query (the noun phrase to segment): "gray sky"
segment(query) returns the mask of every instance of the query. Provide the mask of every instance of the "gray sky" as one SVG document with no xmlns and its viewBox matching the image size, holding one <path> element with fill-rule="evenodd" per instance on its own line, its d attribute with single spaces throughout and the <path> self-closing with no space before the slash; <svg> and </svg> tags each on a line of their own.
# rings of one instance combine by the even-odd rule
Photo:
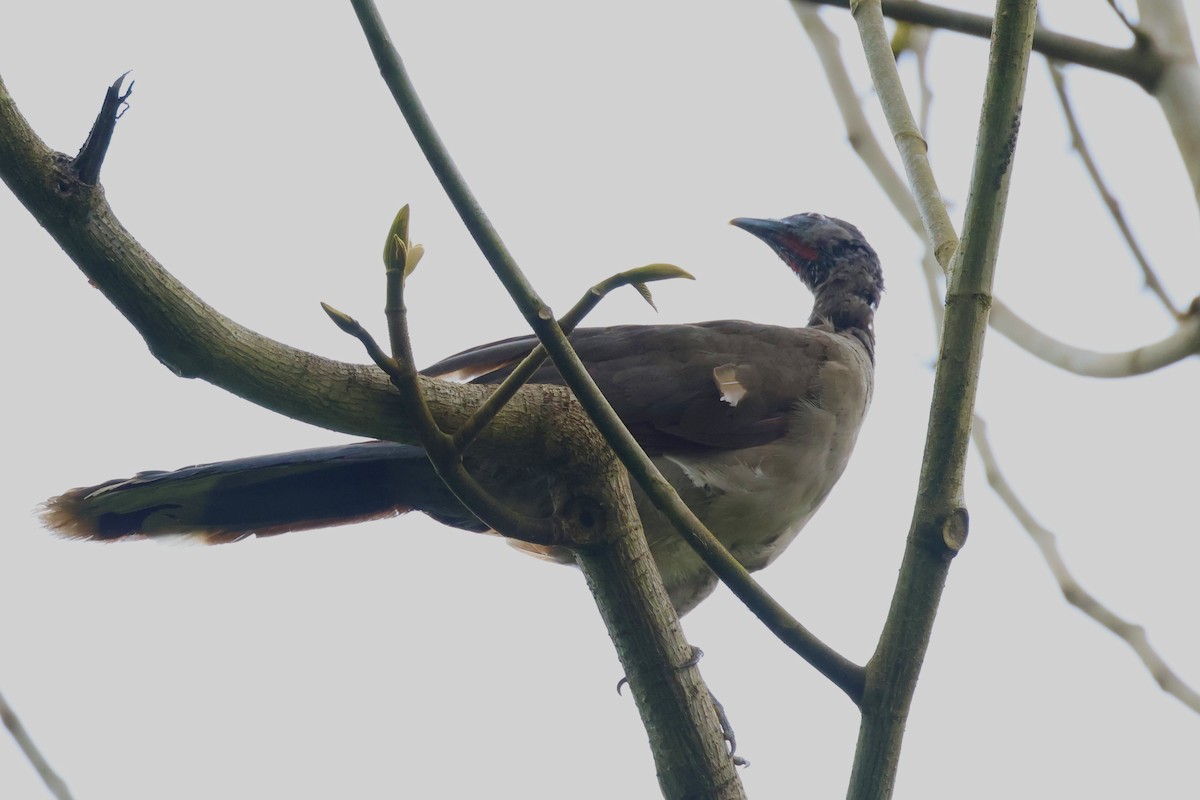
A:
<svg viewBox="0 0 1200 800">
<path fill-rule="evenodd" d="M 138 471 L 345 441 L 344 437 L 275 416 L 204 384 L 173 377 L 7 192 L 0 192 L 0 259 L 10 278 L 2 331 L 11 383 L 3 440 L 9 453 L 0 552 L 0 687 L 79 798 L 455 797 L 500 791 L 520 797 L 654 797 L 653 768 L 632 700 L 612 691 L 622 672 L 579 574 L 524 558 L 502 544 L 413 517 L 216 548 L 64 543 L 41 530 L 33 509 L 50 494 Z M 541 294 L 561 312 L 600 276 L 656 260 L 680 264 L 699 280 L 656 286 L 657 316 L 631 292 L 604 301 L 593 324 L 733 318 L 802 325 L 810 296 L 764 247 L 725 221 L 814 210 L 855 221 L 881 254 L 889 287 L 877 321 L 879 366 L 874 404 L 850 467 L 825 507 L 762 582 L 815 632 L 859 662 L 870 654 L 889 599 L 911 511 L 926 421 L 934 342 L 918 265 L 921 249 L 851 151 L 813 52 L 787 3 L 382 3 L 382 9 L 430 112 L 482 203 Z M 137 84 L 101 177 L 118 217 L 173 273 L 222 312 L 267 335 L 330 357 L 363 362 L 359 346 L 328 323 L 317 303 L 325 300 L 383 331 L 380 243 L 398 206 L 413 204 L 413 234 L 428 250 L 409 292 L 413 335 L 423 363 L 523 327 L 438 188 L 379 79 L 348 4 L 130 2 L 27 4 L 0 25 L 0 71 L 21 109 L 50 146 L 75 154 L 108 83 L 129 68 Z M 972 538 L 952 570 L 907 734 L 896 797 L 1194 797 L 1200 719 L 1159 690 L 1124 645 L 1064 604 L 1029 540 L 992 496 L 974 459 L 967 475 Z M 1061 374 L 990 335 L 978 405 L 1011 482 L 1060 543 L 1079 579 L 1118 613 L 1145 626 L 1164 657 L 1194 687 L 1200 680 L 1197 637 L 1196 360 L 1138 379 L 1104 382 Z M 1041 61 L 1034 57 L 996 290 L 1018 313 L 1050 334 L 1092 350 L 1126 350 L 1166 336 L 1173 325 L 1147 292 L 1073 155 Z M 703 676 L 728 709 L 750 767 L 741 774 L 752 797 L 841 796 L 850 770 L 858 716 L 843 696 L 771 637 L 724 589 L 684 620 L 688 639 L 704 649 Z M 1072 93 L 1101 164 L 1167 285 L 1181 305 L 1200 293 L 1194 262 L 1200 231 L 1185 174 L 1155 102 L 1127 81 L 1071 69 Z M 963 207 L 987 46 L 977 39 L 937 36 L 931 154 L 956 221 Z M 1046 4 L 1050 26 L 1117 45 L 1127 36 L 1103 4 Z M 0 797 L 45 796 L 14 746 L 0 741 Z M 870 115 L 879 117 L 847 14 L 829 11 Z"/>
</svg>

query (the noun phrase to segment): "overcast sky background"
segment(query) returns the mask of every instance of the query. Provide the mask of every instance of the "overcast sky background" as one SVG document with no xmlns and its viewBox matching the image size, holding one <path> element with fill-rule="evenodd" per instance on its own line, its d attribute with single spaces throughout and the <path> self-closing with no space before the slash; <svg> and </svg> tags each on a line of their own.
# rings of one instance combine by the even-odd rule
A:
<svg viewBox="0 0 1200 800">
<path fill-rule="evenodd" d="M 579 573 L 524 558 L 499 541 L 451 531 L 417 516 L 217 548 L 69 543 L 49 536 L 35 517 L 37 503 L 68 488 L 148 470 L 340 442 L 346 437 L 276 416 L 200 382 L 175 378 L 6 190 L 0 193 L 0 260 L 8 277 L 2 332 L 8 382 L 0 558 L 0 688 L 79 799 L 452 796 L 656 797 L 653 766 L 632 700 L 613 691 L 622 672 Z M 889 287 L 878 316 L 878 388 L 853 461 L 827 504 L 783 558 L 759 577 L 784 604 L 827 641 L 860 663 L 869 656 L 887 607 L 910 518 L 927 416 L 934 342 L 918 261 L 922 250 L 852 152 L 811 46 L 786 2 L 518 3 L 381 3 L 384 15 L 432 116 L 478 197 L 542 296 L 562 312 L 596 279 L 645 262 L 676 262 L 699 280 L 654 286 L 658 315 L 629 291 L 604 301 L 592 324 L 738 318 L 800 326 L 810 311 L 810 295 L 760 242 L 725 224 L 729 218 L 819 211 L 855 221 L 881 254 Z M 524 327 L 434 181 L 380 80 L 348 3 L 178 3 L 29 3 L 0 15 L 0 73 L 23 112 L 51 147 L 75 154 L 110 82 L 128 69 L 137 83 L 101 176 L 119 218 L 172 273 L 226 315 L 281 341 L 338 359 L 365 361 L 358 344 L 334 329 L 317 306 L 325 300 L 384 332 L 380 243 L 398 206 L 413 204 L 413 235 L 428 251 L 409 291 L 413 339 L 422 363 Z M 952 569 L 907 734 L 896 797 L 1196 797 L 1200 718 L 1160 691 L 1126 646 L 1065 604 L 1032 544 L 988 489 L 974 455 L 968 476 L 971 539 Z M 1010 481 L 1060 543 L 1079 580 L 1118 613 L 1147 627 L 1152 642 L 1184 679 L 1200 685 L 1197 495 L 1197 359 L 1142 378 L 1108 382 L 1073 377 L 1033 360 L 994 333 L 988 339 L 979 405 Z M 1126 350 L 1166 336 L 1173 325 L 1147 291 L 1074 156 L 1041 59 L 1033 58 L 996 290 L 1019 314 L 1048 333 L 1093 350 Z M 706 652 L 701 669 L 735 724 L 751 797 L 840 797 L 845 791 L 859 718 L 848 700 L 770 636 L 723 588 L 685 620 L 686 635 Z M 1126 80 L 1070 69 L 1071 90 L 1100 163 L 1167 286 L 1182 306 L 1199 293 L 1197 210 L 1175 147 L 1154 101 Z M 985 41 L 941 34 L 933 42 L 932 160 L 957 221 L 962 213 L 986 56 Z M 1043 3 L 1050 27 L 1122 46 L 1129 36 L 1104 4 Z M 47 796 L 14 745 L 0 740 L 0 797 Z M 878 116 L 848 13 L 827 11 L 872 119 Z M 955 3 L 987 14 L 988 2 Z"/>
</svg>

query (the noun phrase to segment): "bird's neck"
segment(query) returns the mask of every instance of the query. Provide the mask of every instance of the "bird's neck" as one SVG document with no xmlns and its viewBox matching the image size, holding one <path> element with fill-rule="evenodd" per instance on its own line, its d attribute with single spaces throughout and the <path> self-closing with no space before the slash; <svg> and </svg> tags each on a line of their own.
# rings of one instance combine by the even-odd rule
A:
<svg viewBox="0 0 1200 800">
<path fill-rule="evenodd" d="M 826 279 L 814 292 L 814 308 L 808 326 L 829 326 L 836 332 L 853 336 L 862 342 L 873 359 L 874 341 L 873 323 L 874 309 L 872 298 L 878 299 L 880 291 L 878 273 L 865 266 L 844 265 Z"/>
</svg>

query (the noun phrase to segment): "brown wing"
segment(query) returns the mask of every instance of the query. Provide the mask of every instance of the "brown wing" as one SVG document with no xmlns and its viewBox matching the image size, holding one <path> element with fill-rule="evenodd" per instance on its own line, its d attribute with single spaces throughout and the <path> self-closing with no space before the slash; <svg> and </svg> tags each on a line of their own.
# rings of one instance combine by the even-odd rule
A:
<svg viewBox="0 0 1200 800">
<path fill-rule="evenodd" d="M 766 326 L 740 321 L 717 321 L 689 325 L 623 326 L 578 330 L 569 338 L 595 381 L 642 446 L 650 453 L 737 449 L 765 444 L 784 436 L 790 412 L 799 401 L 820 401 L 819 371 L 836 346 L 830 333 L 817 329 Z M 446 359 L 423 371 L 427 376 L 468 378 L 477 383 L 498 383 L 533 348 L 537 339 L 527 335 L 476 347 Z M 548 360 L 535 374 L 530 383 L 563 384 L 557 369 Z"/>
</svg>

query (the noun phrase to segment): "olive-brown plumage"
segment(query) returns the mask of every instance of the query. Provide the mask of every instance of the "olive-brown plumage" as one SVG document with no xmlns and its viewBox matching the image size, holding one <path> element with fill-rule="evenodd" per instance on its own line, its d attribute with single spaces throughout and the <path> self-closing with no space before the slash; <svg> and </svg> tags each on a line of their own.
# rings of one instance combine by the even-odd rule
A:
<svg viewBox="0 0 1200 800">
<path fill-rule="evenodd" d="M 884 285 L 877 255 L 854 225 L 818 214 L 800 214 L 777 220 L 739 218 L 732 223 L 765 241 L 814 293 L 814 307 L 805 327 L 791 328 L 736 321 L 579 329 L 571 337 L 572 344 L 619 416 L 696 514 L 749 570 L 761 569 L 777 557 L 817 510 L 845 468 L 871 398 L 874 360 L 873 316 Z M 104 540 L 188 533 L 215 542 L 335 525 L 417 510 L 451 526 L 477 531 L 486 529 L 438 480 L 420 447 L 382 442 L 360 443 L 242 459 L 141 475 L 70 491 L 47 502 L 42 516 L 49 526 L 68 536 Z M 711 592 L 716 579 L 639 491 L 634 489 L 647 538 L 671 598 L 682 614 Z M 452 356 L 423 371 L 429 376 L 498 383 L 537 342 L 530 335 L 482 345 Z M 517 499 L 530 510 L 548 512 L 537 470 L 468 458 L 468 467 L 501 495 Z M 530 382 L 562 384 L 554 366 L 546 363 Z M 572 562 L 570 553 L 516 545 L 553 560 Z"/>
</svg>

